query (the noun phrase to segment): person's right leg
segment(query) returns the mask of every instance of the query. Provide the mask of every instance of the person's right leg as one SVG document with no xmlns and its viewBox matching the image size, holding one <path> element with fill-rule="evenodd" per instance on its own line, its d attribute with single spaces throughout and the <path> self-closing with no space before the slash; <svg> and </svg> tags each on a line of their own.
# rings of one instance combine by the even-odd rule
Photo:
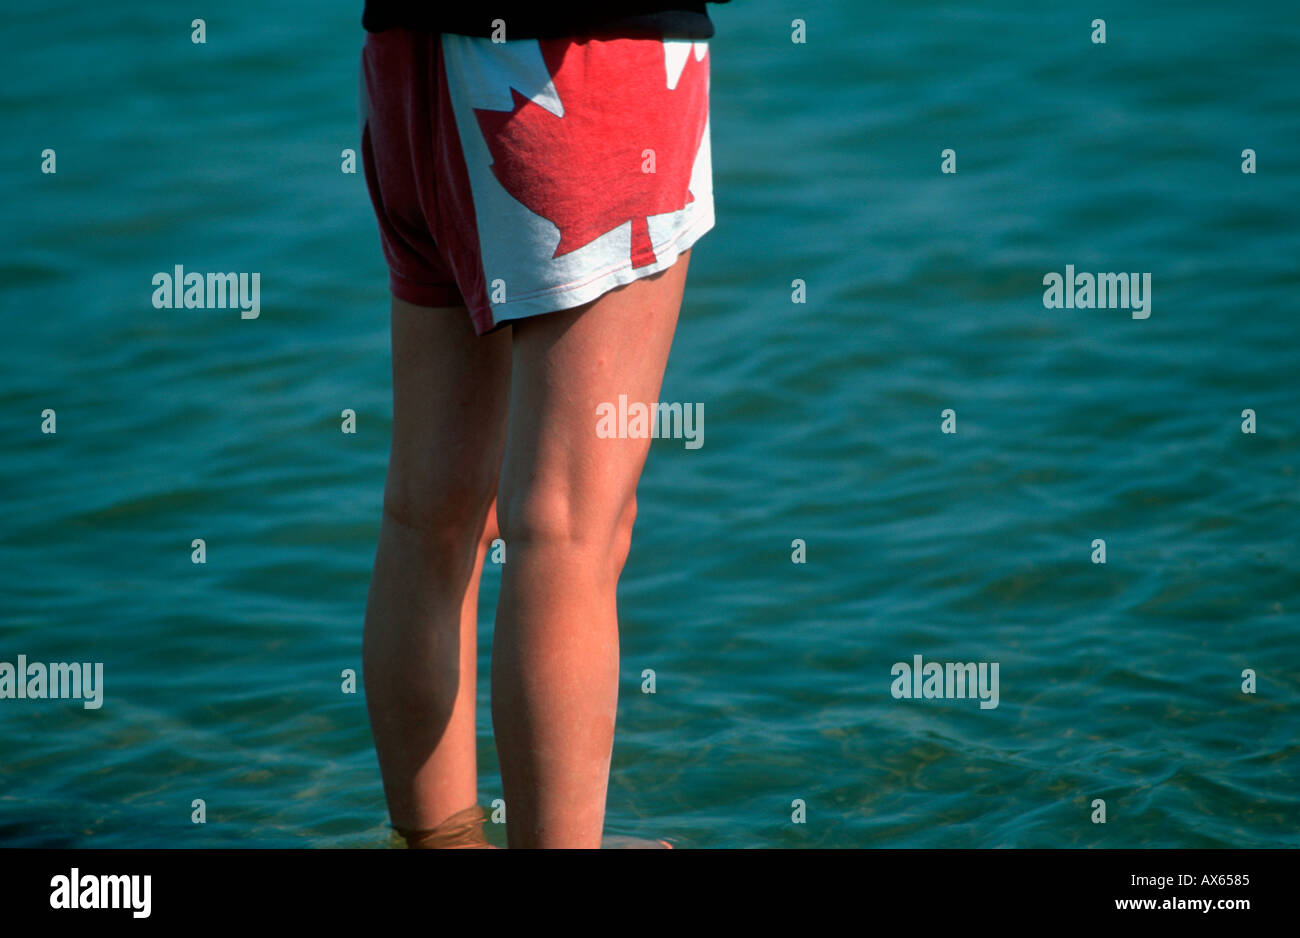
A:
<svg viewBox="0 0 1300 938">
<path fill-rule="evenodd" d="M 681 302 L 689 254 L 667 270 L 616 289 L 585 306 L 515 321 L 509 426 L 497 506 L 499 526 L 506 548 L 492 653 L 492 713 L 506 804 L 507 833 L 510 847 L 600 847 L 617 702 L 618 654 L 616 587 L 628 551 L 635 512 L 635 490 L 649 447 L 649 439 L 601 439 L 596 436 L 596 406 L 626 393 L 630 401 L 651 403 L 657 400 Z"/>
<path fill-rule="evenodd" d="M 477 804 L 475 702 L 477 596 L 486 539 L 494 535 L 493 507 L 505 438 L 511 347 L 509 329 L 478 338 L 464 308 L 422 308 L 394 298 L 392 306 L 393 430 L 380 536 L 366 609 L 363 648 L 366 698 L 392 825 L 407 831 L 432 829 L 456 813 Z"/>
</svg>

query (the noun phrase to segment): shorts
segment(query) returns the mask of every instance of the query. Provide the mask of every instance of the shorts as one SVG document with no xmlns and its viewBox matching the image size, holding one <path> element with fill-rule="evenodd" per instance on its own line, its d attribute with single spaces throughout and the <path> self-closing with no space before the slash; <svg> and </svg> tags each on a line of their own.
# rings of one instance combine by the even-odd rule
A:
<svg viewBox="0 0 1300 938">
<path fill-rule="evenodd" d="M 394 296 L 420 306 L 465 306 L 479 336 L 520 318 L 579 306 L 616 287 L 668 268 L 714 224 L 708 118 L 708 43 L 657 38 L 577 39 L 522 39 L 496 43 L 486 38 L 393 29 L 367 35 L 362 54 L 360 118 L 364 170 Z"/>
</svg>

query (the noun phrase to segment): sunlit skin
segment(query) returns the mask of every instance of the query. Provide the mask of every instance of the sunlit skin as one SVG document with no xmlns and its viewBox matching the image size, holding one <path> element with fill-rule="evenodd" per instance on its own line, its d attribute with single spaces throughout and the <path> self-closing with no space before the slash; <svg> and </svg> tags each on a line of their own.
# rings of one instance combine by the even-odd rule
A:
<svg viewBox="0 0 1300 938">
<path fill-rule="evenodd" d="M 510 847 L 601 847 L 618 690 L 617 584 L 628 553 L 636 508 L 635 491 L 649 448 L 649 439 L 601 439 L 595 432 L 597 404 L 618 400 L 657 401 L 679 311 L 690 257 L 686 251 L 671 268 L 611 291 L 583 307 L 527 318 L 487 336 L 476 337 L 465 309 L 424 308 L 392 299 L 394 422 L 380 536 L 366 610 L 363 649 L 366 696 L 391 820 L 396 829 L 428 830 L 477 802 L 475 707 L 478 579 L 488 545 L 500 536 L 506 549 L 492 650 L 491 710 L 507 809 L 507 836 Z"/>
</svg>

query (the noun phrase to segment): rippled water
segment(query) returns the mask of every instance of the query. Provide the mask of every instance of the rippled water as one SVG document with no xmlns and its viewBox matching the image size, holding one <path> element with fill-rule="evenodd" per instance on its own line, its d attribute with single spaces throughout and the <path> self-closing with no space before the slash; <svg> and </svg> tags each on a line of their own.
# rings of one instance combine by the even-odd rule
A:
<svg viewBox="0 0 1300 938">
<path fill-rule="evenodd" d="M 705 403 L 705 447 L 656 442 L 639 493 L 638 532 L 621 590 L 624 679 L 609 806 L 609 829 L 699 846 L 1300 846 L 1300 576 L 1297 569 L 1300 197 L 1299 16 L 1293 4 L 1137 3 L 1114 9 L 1105 46 L 1089 42 L 1093 12 L 1010 4 L 738 2 L 715 11 L 712 126 L 718 226 L 698 247 L 663 399 Z M 112 846 L 381 846 L 389 841 L 363 698 L 340 693 L 339 672 L 360 666 L 360 625 L 375 543 L 391 413 L 384 267 L 361 176 L 339 173 L 339 151 L 355 144 L 360 3 L 224 4 L 209 16 L 207 45 L 189 42 L 190 13 L 158 0 L 102 8 L 57 1 L 4 14 L 2 293 L 7 329 L 0 357 L 0 486 L 7 494 L 0 550 L 0 659 L 104 661 L 107 702 L 95 712 L 69 702 L 0 700 L 0 844 Z M 262 272 L 261 318 L 245 322 L 232 310 L 154 310 L 150 278 L 173 267 Z M 890 666 L 919 654 L 927 660 L 999 662 L 1001 704 L 892 698 Z M 1152 312 L 1043 308 L 1042 276 L 1065 268 L 1152 273 Z M 489 564 L 482 594 L 480 800 L 501 796 L 486 706 L 488 655 L 499 569 Z M 208 540 L 207 566 L 189 563 L 192 538 Z M 357 411 L 360 433 L 339 433 L 341 409 Z M 808 43 L 788 41 L 794 16 L 808 20 Z M 43 148 L 57 150 L 58 174 L 38 172 Z M 43 409 L 57 410 L 58 435 L 38 432 Z M 957 151 L 958 174 L 938 172 L 944 147 Z M 1242 149 L 1257 150 L 1258 174 L 1240 172 Z M 208 824 L 190 823 L 193 799 L 206 799 Z M 639 693 L 643 669 L 656 670 L 658 693 Z M 1106 800 L 1107 824 L 1089 823 L 1094 798 Z M 1093 539 L 1106 539 L 1107 564 L 1090 563 Z M 957 434 L 939 432 L 943 409 L 956 411 Z M 1240 692 L 1245 668 L 1258 672 L 1258 693 Z M 807 304 L 791 303 L 793 279 L 807 281 Z M 807 541 L 807 564 L 791 563 L 793 539 Z M 1245 408 L 1257 412 L 1258 433 L 1240 432 Z M 790 823 L 794 799 L 807 803 L 807 824 Z"/>
</svg>

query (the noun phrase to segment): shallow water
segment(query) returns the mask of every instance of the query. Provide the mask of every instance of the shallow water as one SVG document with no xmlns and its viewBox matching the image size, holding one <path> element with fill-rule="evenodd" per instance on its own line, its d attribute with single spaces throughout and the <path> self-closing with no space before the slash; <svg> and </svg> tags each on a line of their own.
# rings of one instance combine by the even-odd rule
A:
<svg viewBox="0 0 1300 938">
<path fill-rule="evenodd" d="M 1296 71 L 1300 16 L 1293 4 L 1138 3 L 1114 11 L 1105 46 L 1089 42 L 1091 12 L 1017 4 L 735 2 L 714 12 L 712 134 L 718 227 L 699 244 L 662 399 L 705 404 L 705 446 L 656 441 L 639 492 L 638 532 L 620 591 L 624 679 L 609 801 L 609 831 L 696 846 L 1103 847 L 1300 846 L 1300 576 L 1296 564 L 1300 142 Z M 361 176 L 339 173 L 339 151 L 355 144 L 360 4 L 228 2 L 208 18 L 208 44 L 189 43 L 189 15 L 160 0 L 103 9 L 60 1 L 8 13 L 0 44 L 7 69 L 0 272 L 7 329 L 0 373 L 0 487 L 9 494 L 0 539 L 0 660 L 103 661 L 107 701 L 95 712 L 61 701 L 0 700 L 0 844 L 91 846 L 383 846 L 390 840 L 362 696 L 340 693 L 340 671 L 360 667 L 360 625 L 374 550 L 391 412 L 384 266 Z M 194 270 L 262 271 L 261 318 L 246 323 L 232 310 L 154 310 L 150 277 L 179 264 Z M 894 699 L 890 666 L 919 654 L 926 660 L 999 662 L 1000 702 Z M 1044 309 L 1042 276 L 1065 269 L 1152 273 L 1151 318 L 1113 309 Z M 488 564 L 481 601 L 481 803 L 501 794 L 487 712 L 489 642 L 500 569 Z M 189 563 L 191 538 L 207 538 L 208 564 Z M 45 146 L 58 150 L 57 176 L 37 171 Z M 789 42 L 791 17 L 808 20 L 808 43 Z M 58 411 L 58 435 L 38 433 L 45 407 Z M 942 148 L 957 150 L 957 175 L 938 172 Z M 343 407 L 358 412 L 356 436 L 338 432 Z M 1258 174 L 1239 171 L 1246 147 L 1258 152 Z M 1106 539 L 1107 564 L 1089 562 L 1094 538 Z M 208 824 L 190 823 L 195 798 L 207 801 Z M 1095 798 L 1107 802 L 1107 824 L 1089 823 Z M 943 409 L 956 411 L 957 434 L 939 432 Z M 1258 672 L 1258 693 L 1240 692 L 1245 668 Z M 793 279 L 807 281 L 807 304 L 791 303 Z M 807 541 L 807 564 L 791 563 L 793 539 Z M 645 668 L 657 672 L 657 694 L 639 692 Z M 1240 432 L 1243 409 L 1257 412 L 1257 433 Z M 806 802 L 807 824 L 790 823 L 794 800 Z"/>
</svg>

